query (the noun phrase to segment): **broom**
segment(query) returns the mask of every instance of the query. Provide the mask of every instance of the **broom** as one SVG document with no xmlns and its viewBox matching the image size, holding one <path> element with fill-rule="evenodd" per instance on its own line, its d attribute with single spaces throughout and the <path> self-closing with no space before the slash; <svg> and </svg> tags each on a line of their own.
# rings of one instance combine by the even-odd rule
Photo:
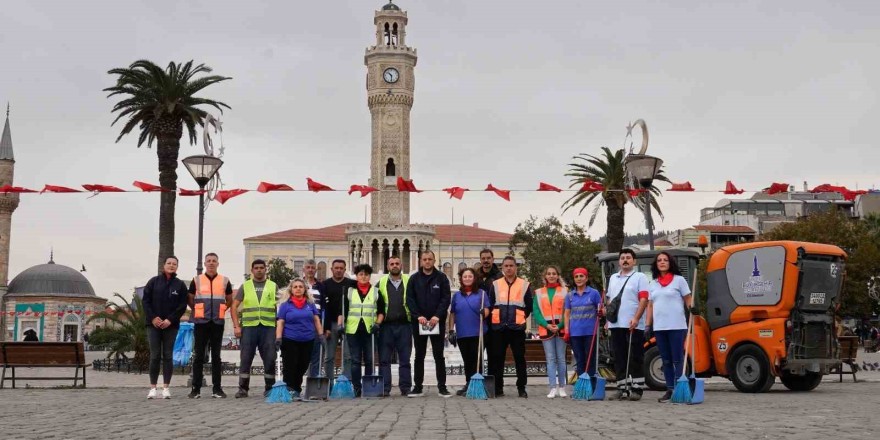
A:
<svg viewBox="0 0 880 440">
<path fill-rule="evenodd" d="M 586 370 L 585 372 L 580 375 L 575 385 L 572 395 L 572 400 L 589 400 L 593 393 L 592 380 Z M 585 370 L 588 369 L 595 344 L 590 344 L 590 350 L 585 365 Z M 594 337 L 598 337 L 598 332 L 599 320 L 597 315 L 594 330 Z"/>
<path fill-rule="evenodd" d="M 342 347 L 341 354 L 342 358 L 341 363 L 343 367 L 342 372 L 336 379 L 331 390 L 330 399 L 355 399 L 355 394 L 353 385 L 349 379 L 345 374 L 344 367 L 345 363 L 344 356 L 346 341 L 346 334 L 343 329 Z M 345 310 L 345 303 L 343 299 L 342 310 L 342 315 L 344 321 L 346 319 Z"/>
<path fill-rule="evenodd" d="M 671 403 L 684 404 L 689 403 L 692 399 L 692 397 L 689 380 L 686 374 L 686 369 L 683 364 L 682 374 L 676 382 L 671 399 Z M 693 322 L 693 314 L 690 315 L 688 326 L 688 330 L 687 332 L 690 337 L 694 337 L 691 333 Z M 688 345 L 686 340 L 684 351 L 684 357 L 683 362 L 686 363 L 688 355 Z"/>
<path fill-rule="evenodd" d="M 282 378 L 281 355 L 281 350 L 279 349 L 276 356 L 276 379 L 275 383 L 266 397 L 266 403 L 291 403 L 292 401 L 291 393 L 288 391 L 287 387 Z"/>
<path fill-rule="evenodd" d="M 483 339 L 483 315 L 485 294 L 480 289 L 481 299 L 481 305 L 479 314 L 480 318 L 479 330 L 480 330 L 478 342 L 478 370 L 471 378 L 468 384 L 466 398 L 472 400 L 488 400 L 488 395 L 487 395 L 484 383 L 484 377 L 479 373 L 482 369 Z"/>
</svg>

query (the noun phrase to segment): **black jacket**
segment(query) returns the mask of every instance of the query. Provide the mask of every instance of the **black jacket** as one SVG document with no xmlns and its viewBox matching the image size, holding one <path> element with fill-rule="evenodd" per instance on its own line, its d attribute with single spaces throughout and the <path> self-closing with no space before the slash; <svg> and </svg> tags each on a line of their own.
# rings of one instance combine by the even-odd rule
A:
<svg viewBox="0 0 880 440">
<path fill-rule="evenodd" d="M 481 267 L 477 272 L 478 276 L 481 277 L 480 283 L 484 291 L 488 292 L 492 284 L 492 282 L 503 277 L 503 275 L 497 264 L 493 264 L 488 274 L 484 273 Z"/>
<path fill-rule="evenodd" d="M 154 318 L 169 319 L 172 328 L 177 328 L 187 307 L 188 290 L 186 284 L 174 274 L 168 279 L 163 273 L 150 279 L 144 288 L 143 304 L 146 326 L 151 326 Z"/>
<path fill-rule="evenodd" d="M 444 324 L 450 304 L 451 292 L 449 281 L 445 274 L 436 269 L 428 276 L 421 269 L 410 277 L 407 286 L 407 305 L 409 309 L 412 322 L 416 322 L 420 316 L 429 319 L 435 316 Z"/>
<path fill-rule="evenodd" d="M 323 327 L 326 331 L 330 331 L 332 324 L 336 323 L 338 318 L 342 312 L 342 305 L 345 292 L 350 288 L 357 287 L 357 282 L 349 278 L 345 278 L 340 282 L 335 282 L 332 277 L 326 279 L 317 285 L 317 289 L 322 295 L 324 318 Z"/>
</svg>

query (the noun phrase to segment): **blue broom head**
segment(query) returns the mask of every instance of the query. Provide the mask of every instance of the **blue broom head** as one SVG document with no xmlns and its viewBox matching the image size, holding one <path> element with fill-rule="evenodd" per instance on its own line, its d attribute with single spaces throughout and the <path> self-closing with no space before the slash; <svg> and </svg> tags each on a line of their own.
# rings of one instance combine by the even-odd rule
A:
<svg viewBox="0 0 880 440">
<path fill-rule="evenodd" d="M 487 400 L 488 396 L 485 389 L 484 382 L 484 378 L 480 373 L 475 373 L 471 378 L 468 385 L 466 396 L 467 399 L 474 400 Z"/>
<path fill-rule="evenodd" d="M 572 399 L 577 400 L 588 400 L 593 393 L 591 377 L 586 373 L 584 373 L 579 376 L 574 388 L 572 395 Z"/>
<path fill-rule="evenodd" d="M 331 390 L 330 399 L 355 399 L 355 393 L 351 381 L 344 375 L 340 375 L 335 382 Z"/>
<path fill-rule="evenodd" d="M 686 376 L 682 375 L 676 382 L 673 392 L 671 400 L 672 403 L 685 404 L 689 403 L 692 399 L 691 391 L 689 381 Z"/>
<path fill-rule="evenodd" d="M 291 403 L 292 401 L 291 395 L 287 388 L 286 384 L 282 381 L 276 381 L 276 382 L 271 389 L 266 398 L 266 402 L 271 404 L 276 403 Z"/>
</svg>

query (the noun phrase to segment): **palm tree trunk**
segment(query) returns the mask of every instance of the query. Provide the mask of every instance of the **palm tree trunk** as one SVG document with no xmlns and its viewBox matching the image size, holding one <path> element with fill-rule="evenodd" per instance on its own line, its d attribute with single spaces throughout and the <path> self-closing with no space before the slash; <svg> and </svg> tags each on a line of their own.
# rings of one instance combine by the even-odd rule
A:
<svg viewBox="0 0 880 440">
<path fill-rule="evenodd" d="M 617 201 L 610 197 L 606 202 L 607 240 L 608 252 L 616 253 L 622 249 L 624 244 L 624 226 L 625 224 L 624 207 L 618 205 Z"/>
<path fill-rule="evenodd" d="M 157 150 L 160 187 L 173 190 L 161 192 L 159 219 L 159 241 L 158 264 L 158 273 L 162 273 L 164 262 L 167 257 L 174 255 L 175 225 L 176 187 L 179 146 L 180 142 L 180 134 L 157 135 Z"/>
</svg>

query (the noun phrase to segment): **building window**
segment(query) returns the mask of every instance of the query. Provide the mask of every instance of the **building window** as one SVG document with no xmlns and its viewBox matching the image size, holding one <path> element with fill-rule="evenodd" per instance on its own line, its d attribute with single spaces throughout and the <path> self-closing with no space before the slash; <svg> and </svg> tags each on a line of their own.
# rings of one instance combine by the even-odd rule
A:
<svg viewBox="0 0 880 440">
<path fill-rule="evenodd" d="M 386 177 L 389 177 L 396 176 L 396 169 L 393 158 L 389 158 L 386 165 Z"/>
</svg>

